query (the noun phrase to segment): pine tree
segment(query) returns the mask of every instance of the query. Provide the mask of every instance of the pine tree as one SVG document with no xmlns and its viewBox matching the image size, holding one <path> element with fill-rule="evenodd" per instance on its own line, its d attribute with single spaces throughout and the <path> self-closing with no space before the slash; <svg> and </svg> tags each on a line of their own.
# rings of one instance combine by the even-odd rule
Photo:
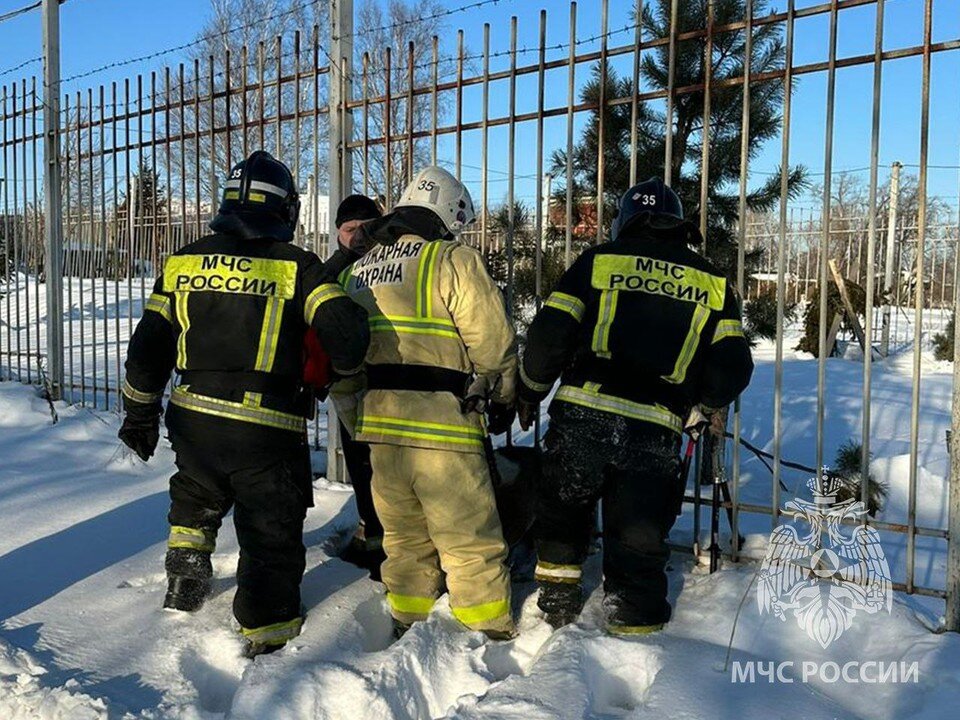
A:
<svg viewBox="0 0 960 720">
<path fill-rule="evenodd" d="M 735 274 L 743 92 L 741 86 L 720 87 L 724 80 L 742 77 L 746 50 L 746 32 L 714 33 L 713 42 L 709 184 L 707 215 L 707 254 L 731 276 Z M 661 107 L 650 102 L 639 102 L 637 117 L 637 181 L 663 176 L 667 128 L 673 132 L 672 186 L 682 200 L 688 220 L 699 223 L 704 94 L 703 90 L 675 96 L 673 122 L 670 126 Z M 604 112 L 604 233 L 608 231 L 622 193 L 629 187 L 631 123 L 631 103 L 608 106 Z M 751 84 L 749 142 L 750 158 L 756 157 L 763 145 L 781 133 L 784 86 L 778 79 Z M 594 111 L 572 155 L 574 198 L 596 198 L 598 183 L 599 115 Z M 786 61 L 782 27 L 772 24 L 753 29 L 751 75 L 782 70 Z M 694 86 L 706 82 L 706 37 L 677 42 L 674 87 Z M 631 97 L 634 91 L 632 78 L 622 77 L 609 64 L 603 74 L 598 62 L 580 95 L 583 103 L 598 103 L 601 93 L 601 79 L 605 74 L 604 95 L 607 99 Z M 664 45 L 643 51 L 641 62 L 641 92 L 668 88 L 669 48 Z M 645 4 L 641 23 L 644 39 L 669 37 L 671 0 L 656 0 Z M 747 206 L 752 213 L 773 210 L 779 201 L 781 177 L 779 169 L 747 195 Z M 708 0 L 691 0 L 679 4 L 678 27 L 679 33 L 705 28 Z M 746 0 L 714 0 L 714 23 L 719 26 L 744 20 Z M 801 192 L 806 184 L 805 169 L 801 166 L 790 169 L 788 181 L 791 197 Z M 552 158 L 552 172 L 561 178 L 566 172 L 566 152 L 555 152 Z M 760 260 L 760 251 L 747 253 L 746 268 L 748 273 Z M 767 0 L 754 0 L 754 16 L 759 16 L 769 9 Z M 558 197 L 566 196 L 566 187 L 559 188 Z"/>
</svg>

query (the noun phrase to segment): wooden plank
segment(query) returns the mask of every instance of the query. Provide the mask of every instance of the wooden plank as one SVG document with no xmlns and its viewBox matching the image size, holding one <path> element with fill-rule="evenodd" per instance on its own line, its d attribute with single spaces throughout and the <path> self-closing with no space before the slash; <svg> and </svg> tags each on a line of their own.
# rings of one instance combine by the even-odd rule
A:
<svg viewBox="0 0 960 720">
<path fill-rule="evenodd" d="M 867 352 L 865 335 L 858 316 L 851 303 L 844 279 L 840 273 L 835 259 L 830 259 L 828 263 L 830 270 L 837 285 L 846 313 L 848 319 L 854 331 L 856 337 L 864 354 Z"/>
<path fill-rule="evenodd" d="M 842 321 L 842 317 L 840 313 L 835 313 L 831 325 L 829 332 L 826 339 L 826 349 L 827 357 L 833 356 L 835 348 L 837 335 L 838 335 Z"/>
</svg>

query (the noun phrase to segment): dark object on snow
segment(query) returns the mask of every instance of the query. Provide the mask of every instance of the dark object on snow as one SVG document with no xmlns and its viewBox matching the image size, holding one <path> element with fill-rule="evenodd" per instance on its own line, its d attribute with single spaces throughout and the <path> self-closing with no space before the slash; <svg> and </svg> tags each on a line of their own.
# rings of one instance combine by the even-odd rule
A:
<svg viewBox="0 0 960 720">
<path fill-rule="evenodd" d="M 512 547 L 520 543 L 533 526 L 535 519 L 535 489 L 542 470 L 541 451 L 535 447 L 507 446 L 494 450 L 488 440 L 487 453 L 497 504 L 505 541 Z"/>
<path fill-rule="evenodd" d="M 191 548 L 168 548 L 165 560 L 165 568 L 168 579 L 168 589 L 163 604 L 163 608 L 189 612 L 198 610 L 203 604 L 210 591 L 210 582 L 213 573 L 210 553 Z"/>
<path fill-rule="evenodd" d="M 170 576 L 168 580 L 168 589 L 163 602 L 163 608 L 187 612 L 197 611 L 202 607 L 211 587 L 208 580 L 174 576 Z"/>
<path fill-rule="evenodd" d="M 381 567 L 386 558 L 382 545 L 374 546 L 370 541 L 355 534 L 351 539 L 346 548 L 340 553 L 339 558 L 346 562 L 368 571 L 371 580 L 382 583 Z"/>
<path fill-rule="evenodd" d="M 286 643 L 276 644 L 269 644 L 252 641 L 246 641 L 242 654 L 244 658 L 253 659 L 258 656 L 272 653 L 282 649 Z"/>
<path fill-rule="evenodd" d="M 382 548 L 384 530 L 375 510 L 372 495 L 372 470 L 369 444 L 354 440 L 345 426 L 340 422 L 340 435 L 345 462 L 353 489 L 360 519 L 360 524 L 350 544 L 340 556 L 343 560 L 369 571 L 372 580 L 381 582 L 380 567 L 386 558 Z"/>
<path fill-rule="evenodd" d="M 545 614 L 545 619 L 555 630 L 575 621 L 583 606 L 582 590 L 580 584 L 550 583 L 543 583 L 540 588 L 538 600 L 538 606 Z"/>
</svg>

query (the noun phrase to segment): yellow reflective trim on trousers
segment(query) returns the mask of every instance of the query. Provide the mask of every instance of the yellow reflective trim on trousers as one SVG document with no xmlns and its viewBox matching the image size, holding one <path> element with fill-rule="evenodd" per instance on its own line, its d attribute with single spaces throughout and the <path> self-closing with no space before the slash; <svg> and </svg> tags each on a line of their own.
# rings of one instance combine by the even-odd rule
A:
<svg viewBox="0 0 960 720">
<path fill-rule="evenodd" d="M 303 624 L 303 619 L 299 617 L 292 620 L 255 628 L 240 627 L 242 635 L 253 642 L 258 642 L 267 645 L 281 645 L 299 635 Z"/>
<path fill-rule="evenodd" d="M 297 280 L 297 265 L 296 261 L 217 254 L 203 255 L 177 255 L 169 257 L 164 265 L 163 292 L 194 292 L 205 291 L 234 294 L 241 294 L 292 299 L 295 295 Z"/>
<path fill-rule="evenodd" d="M 270 297 L 267 301 L 259 340 L 257 357 L 254 370 L 266 372 L 270 372 L 275 360 L 277 348 L 279 342 L 284 300 L 280 298 Z"/>
<path fill-rule="evenodd" d="M 715 344 L 723 339 L 733 337 L 744 337 L 742 323 L 738 320 L 720 320 L 713 336 L 711 344 Z"/>
<path fill-rule="evenodd" d="M 172 324 L 172 316 L 170 299 L 164 295 L 156 293 L 152 293 L 145 306 L 145 310 L 155 312 Z"/>
<path fill-rule="evenodd" d="M 704 305 L 717 312 L 723 308 L 726 289 L 726 279 L 688 266 L 649 257 L 607 254 L 595 256 L 592 271 L 591 284 L 594 289 L 605 290 L 635 291 L 664 296 L 672 299 Z"/>
<path fill-rule="evenodd" d="M 478 605 L 465 607 L 451 607 L 452 615 L 465 625 L 471 625 L 483 623 L 500 618 L 510 613 L 510 604 L 508 599 L 502 599 Z"/>
<path fill-rule="evenodd" d="M 608 625 L 606 629 L 610 634 L 617 635 L 642 635 L 656 633 L 664 628 L 665 623 L 656 623 L 658 624 L 632 626 Z"/>
<path fill-rule="evenodd" d="M 583 302 L 575 296 L 564 293 L 555 290 L 547 299 L 544 303 L 544 306 L 553 308 L 567 313 L 573 317 L 575 321 L 580 322 L 585 312 L 585 306 Z"/>
<path fill-rule="evenodd" d="M 323 303 L 335 298 L 344 297 L 349 297 L 337 283 L 325 283 L 316 287 L 307 297 L 304 303 L 304 317 L 305 321 L 308 325 L 312 324 L 316 312 Z"/>
<path fill-rule="evenodd" d="M 418 267 L 417 282 L 417 293 L 416 312 L 418 317 L 429 318 L 432 313 L 432 283 L 434 259 L 440 248 L 439 240 L 425 243 L 426 247 L 421 254 Z"/>
<path fill-rule="evenodd" d="M 554 398 L 582 406 L 660 425 L 680 434 L 683 428 L 683 423 L 682 419 L 665 408 L 657 405 L 647 405 L 600 393 L 595 390 L 566 385 L 560 387 Z"/>
<path fill-rule="evenodd" d="M 432 609 L 436 601 L 435 598 L 429 597 L 414 596 L 402 595 L 388 592 L 387 597 L 390 607 L 396 612 L 426 616 Z"/>
<path fill-rule="evenodd" d="M 673 371 L 670 375 L 662 376 L 662 379 L 670 383 L 679 384 L 684 382 L 687 370 L 697 350 L 703 328 L 709 318 L 709 309 L 703 305 L 697 305 L 692 317 L 690 326 Z"/>
<path fill-rule="evenodd" d="M 591 349 L 600 357 L 607 358 L 611 357 L 609 350 L 609 335 L 615 317 L 619 292 L 615 290 L 603 290 L 601 294 L 597 323 L 594 330 Z"/>
<path fill-rule="evenodd" d="M 295 432 L 303 432 L 305 428 L 305 419 L 300 416 L 260 407 L 249 396 L 245 402 L 240 403 L 199 395 L 188 391 L 182 387 L 176 387 L 171 395 L 171 401 L 174 405 L 193 411 L 239 421 L 262 425 Z"/>
<path fill-rule="evenodd" d="M 122 387 L 122 392 L 124 396 L 134 401 L 147 404 L 157 402 L 162 399 L 163 394 L 162 391 L 153 393 L 144 392 L 139 390 L 130 384 L 125 377 Z"/>
<path fill-rule="evenodd" d="M 168 548 L 189 548 L 212 553 L 215 548 L 215 538 L 208 533 L 200 529 L 181 526 L 171 526 L 168 541 Z"/>
<path fill-rule="evenodd" d="M 539 383 L 531 379 L 526 372 L 522 361 L 519 364 L 519 373 L 521 380 L 525 386 L 536 392 L 547 392 L 552 388 L 552 383 L 549 384 L 545 383 Z"/>
<path fill-rule="evenodd" d="M 542 582 L 547 582 L 569 584 L 578 584 L 582 576 L 582 566 L 575 564 L 559 564 L 542 561 L 538 561 L 535 570 L 535 580 Z"/>
<path fill-rule="evenodd" d="M 187 335 L 190 325 L 188 310 L 189 296 L 188 292 L 176 293 L 176 309 L 177 319 L 180 325 L 180 332 L 177 339 L 177 367 L 182 370 L 187 369 L 187 344 L 186 346 Z"/>
<path fill-rule="evenodd" d="M 409 426 L 418 428 L 447 431 L 480 438 L 484 438 L 485 434 L 477 428 L 469 426 L 464 426 L 413 420 L 408 419 L 377 416 L 363 415 L 361 418 L 363 422 L 375 422 L 379 424 L 384 424 L 402 426 Z"/>
</svg>

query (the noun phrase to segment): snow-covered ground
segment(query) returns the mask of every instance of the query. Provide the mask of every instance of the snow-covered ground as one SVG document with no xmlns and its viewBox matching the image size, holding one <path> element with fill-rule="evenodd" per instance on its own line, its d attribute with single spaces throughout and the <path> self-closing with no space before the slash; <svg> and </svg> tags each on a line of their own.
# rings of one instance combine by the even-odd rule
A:
<svg viewBox="0 0 960 720">
<path fill-rule="evenodd" d="M 601 631 L 600 594 L 594 592 L 579 623 L 552 634 L 535 607 L 535 587 L 520 583 L 513 589 L 522 634 L 512 642 L 495 643 L 459 627 L 442 601 L 428 620 L 394 643 L 382 587 L 336 557 L 357 521 L 350 489 L 318 478 L 306 529 L 308 564 L 303 586 L 308 614 L 303 634 L 281 652 L 252 661 L 242 659 L 230 609 L 238 547 L 229 521 L 217 542 L 215 595 L 197 615 L 185 617 L 161 612 L 168 481 L 174 458 L 165 441 L 148 465 L 129 455 L 117 441 L 117 415 L 57 403 L 57 424 L 51 424 L 51 409 L 31 386 L 0 382 L 0 720 L 11 718 L 392 718 L 734 718 L 742 720 L 785 718 L 953 718 L 960 698 L 960 635 L 932 633 L 939 624 L 943 601 L 896 593 L 891 613 L 857 614 L 850 629 L 824 651 L 795 625 L 758 612 L 754 582 L 771 524 L 770 515 L 742 513 L 747 559 L 710 575 L 687 554 L 675 553 L 670 563 L 675 619 L 658 635 L 628 640 L 610 638 Z M 874 365 L 871 472 L 891 486 L 882 520 L 906 523 L 910 458 L 911 357 L 909 351 Z M 944 434 L 949 425 L 953 366 L 923 358 L 917 478 L 917 523 L 933 529 L 946 528 L 947 458 Z M 808 465 L 815 464 L 816 361 L 787 349 L 783 369 L 783 457 Z M 829 359 L 824 454 L 827 463 L 845 441 L 859 438 L 863 400 L 861 364 L 855 360 Z M 757 373 L 742 403 L 743 438 L 772 451 L 774 354 L 771 342 L 756 348 Z M 915 582 L 923 587 L 944 588 L 946 541 L 921 537 L 916 542 Z M 770 504 L 771 475 L 745 450 L 740 455 L 740 496 L 746 503 Z M 853 662 L 901 670 L 918 664 L 906 682 L 832 682 L 832 669 Z M 884 531 L 882 542 L 895 581 L 907 578 L 907 545 L 904 535 Z M 755 662 L 781 669 L 779 681 L 758 673 L 753 683 L 737 681 L 731 669 Z M 805 474 L 784 469 L 784 502 L 804 492 Z M 692 513 L 688 506 L 670 538 L 679 544 L 691 544 Z M 588 563 L 588 589 L 595 591 L 601 581 L 597 556 Z M 821 668 L 803 683 L 804 662 Z M 125 313 L 118 327 L 122 336 L 128 325 Z M 83 314 L 90 301 L 68 311 Z M 733 632 L 729 667 L 723 668 Z"/>
</svg>

